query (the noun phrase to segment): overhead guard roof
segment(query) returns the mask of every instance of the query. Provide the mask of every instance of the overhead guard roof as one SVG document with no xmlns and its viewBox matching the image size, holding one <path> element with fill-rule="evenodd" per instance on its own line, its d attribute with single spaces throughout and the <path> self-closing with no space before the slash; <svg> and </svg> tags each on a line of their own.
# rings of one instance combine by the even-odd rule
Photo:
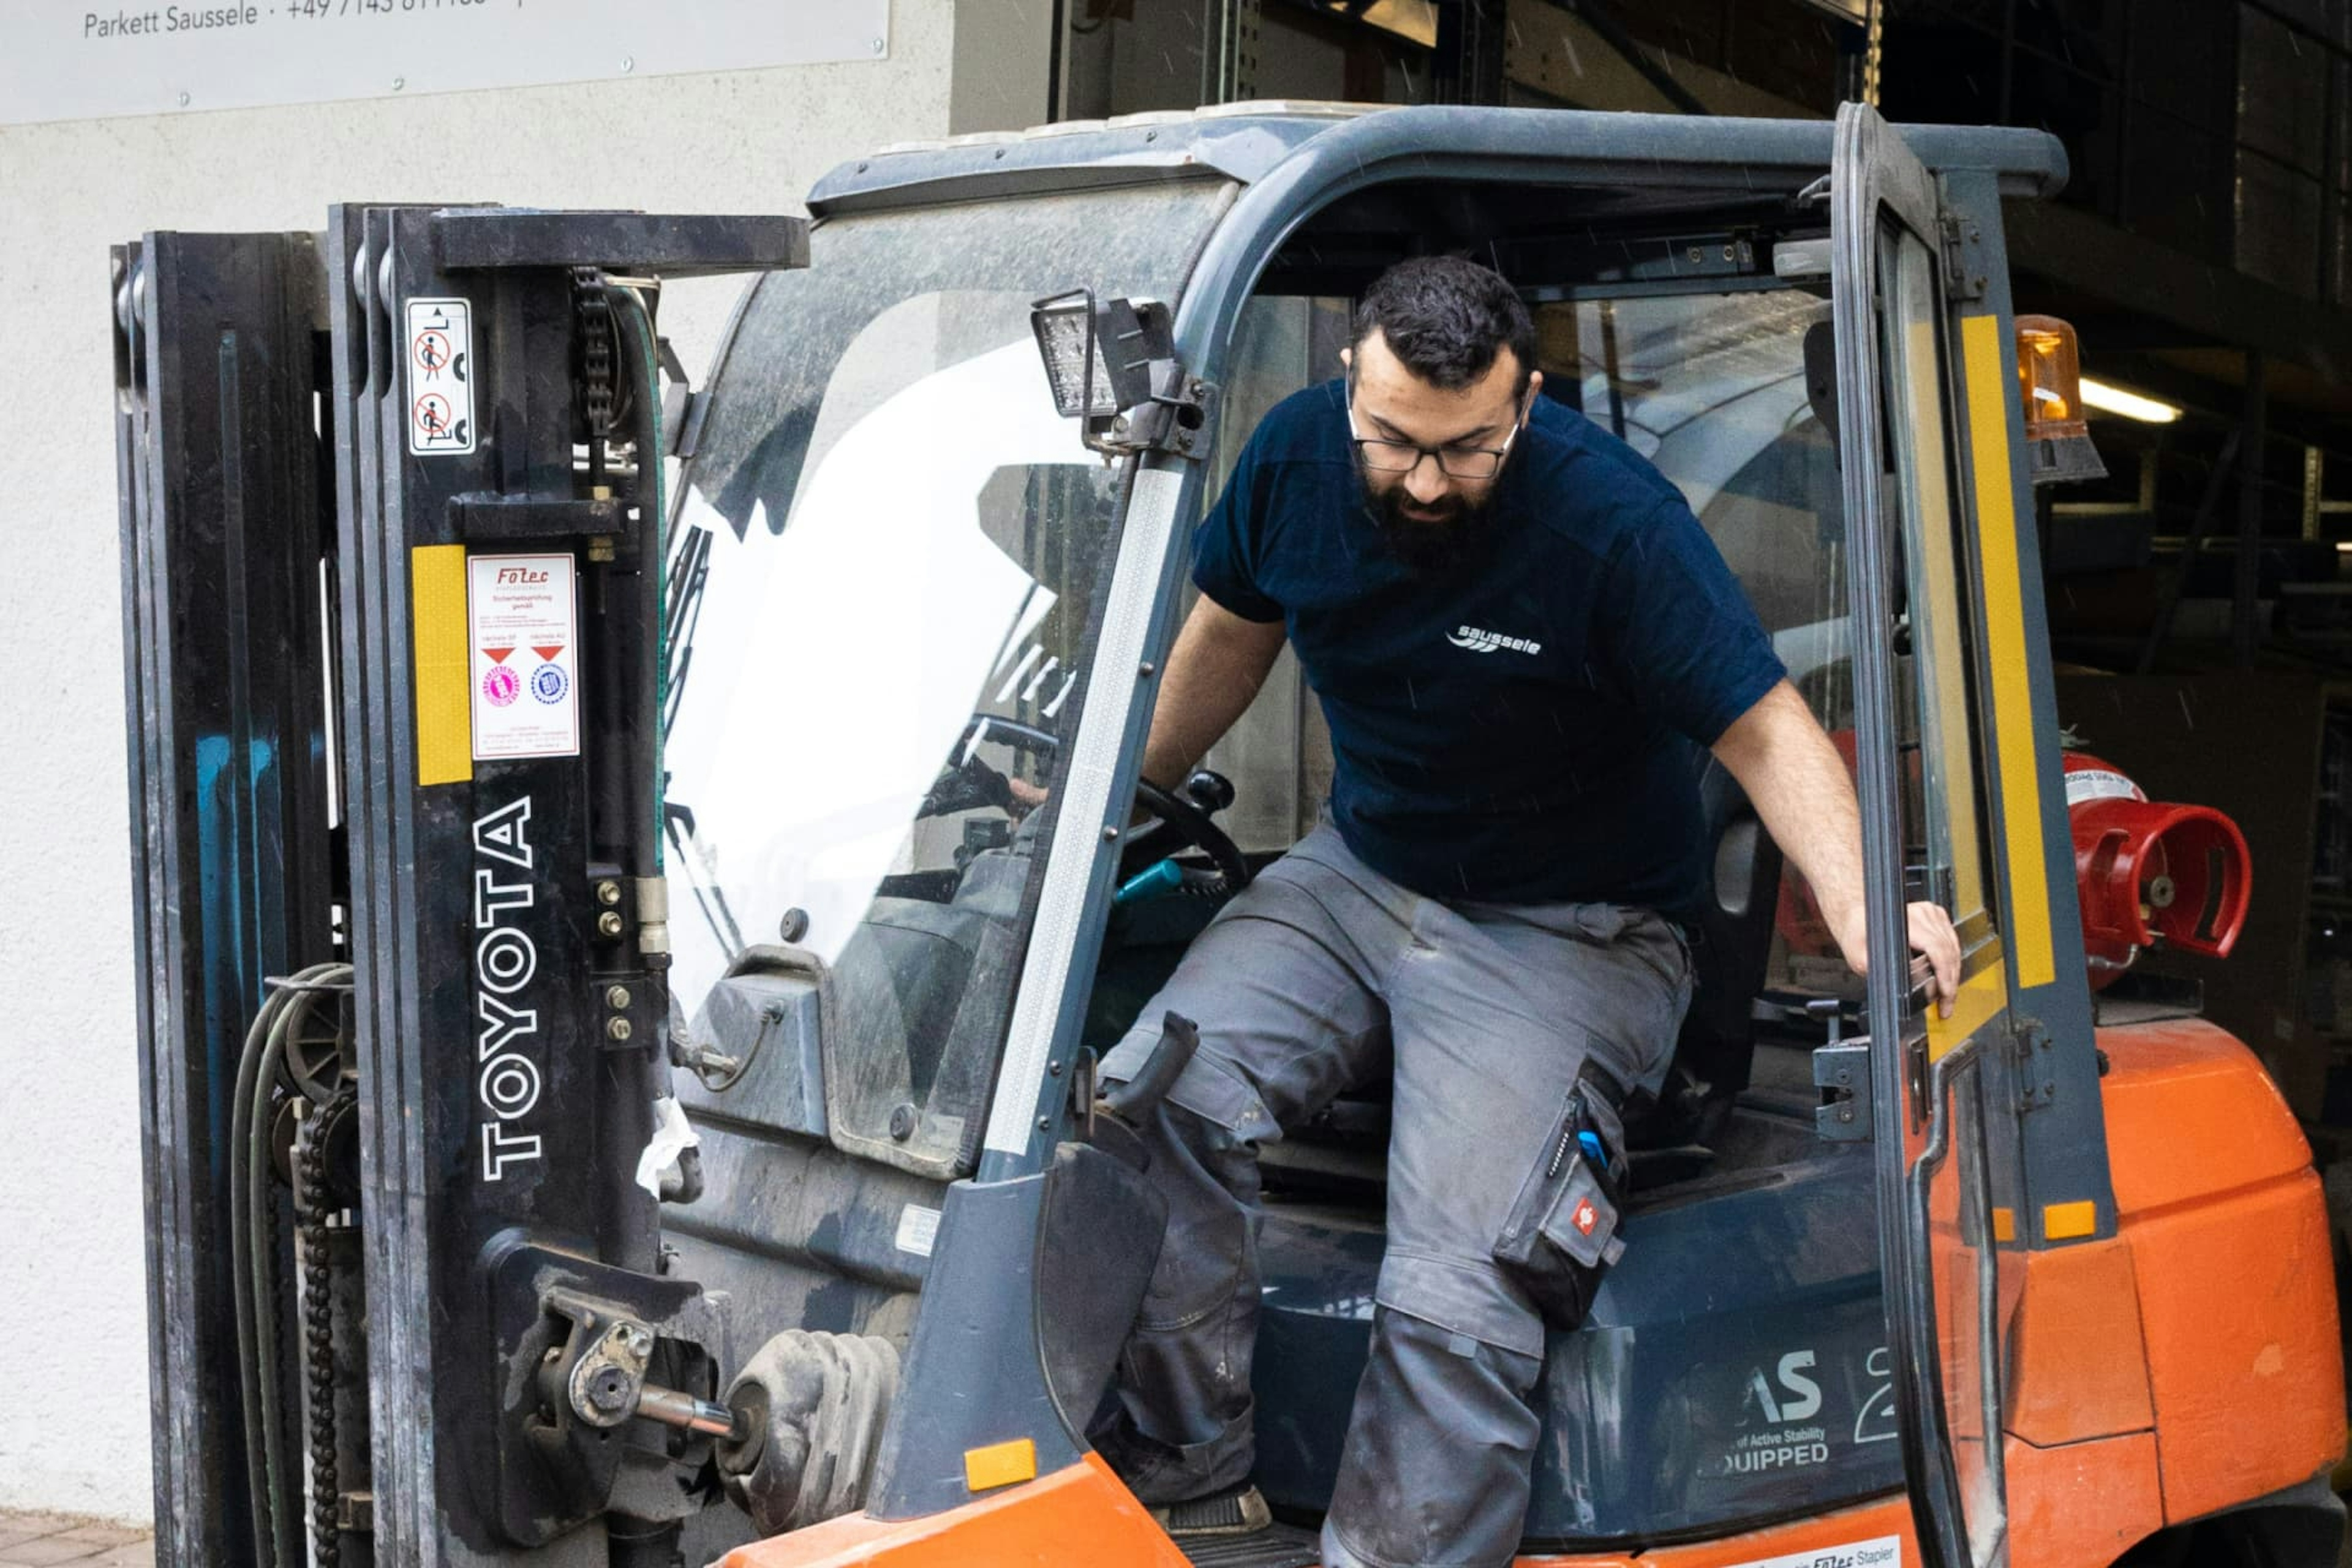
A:
<svg viewBox="0 0 2352 1568">
<path fill-rule="evenodd" d="M 1261 102 L 1050 125 L 1022 132 L 986 133 L 898 145 L 835 168 L 819 181 L 807 200 L 813 216 L 822 218 L 876 209 L 1205 176 L 1255 183 L 1291 161 L 1362 170 L 1416 158 L 1569 161 L 1621 173 L 1660 162 L 1799 174 L 1828 167 L 1834 132 L 1831 121 L 1451 106 L 1384 107 L 1326 103 Z M 2006 195 L 2048 197 L 2063 186 L 2068 166 L 2060 142 L 2043 132 L 2009 128 L 1902 126 L 1903 138 L 1931 171 L 1969 170 L 1996 173 Z"/>
</svg>

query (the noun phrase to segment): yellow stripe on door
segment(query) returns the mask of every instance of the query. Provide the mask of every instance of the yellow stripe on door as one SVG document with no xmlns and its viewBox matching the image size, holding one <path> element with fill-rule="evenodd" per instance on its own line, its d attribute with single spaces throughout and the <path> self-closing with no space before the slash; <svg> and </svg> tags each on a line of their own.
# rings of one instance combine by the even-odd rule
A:
<svg viewBox="0 0 2352 1568">
<path fill-rule="evenodd" d="M 1967 316 L 1961 325 L 1979 552 L 1984 598 L 1987 663 L 1990 671 L 1994 747 L 2001 804 L 2011 907 L 2005 911 L 2021 987 L 2050 984 L 2055 977 L 2026 647 L 2005 392 L 2015 373 L 1995 315 Z"/>
<path fill-rule="evenodd" d="M 1995 961 L 1963 981 L 1956 992 L 1951 1017 L 1942 1017 L 1932 999 L 1925 1005 L 1929 1061 L 1937 1061 L 1976 1034 L 2000 1011 L 2007 1000 L 2006 978 L 2000 965 Z"/>
</svg>

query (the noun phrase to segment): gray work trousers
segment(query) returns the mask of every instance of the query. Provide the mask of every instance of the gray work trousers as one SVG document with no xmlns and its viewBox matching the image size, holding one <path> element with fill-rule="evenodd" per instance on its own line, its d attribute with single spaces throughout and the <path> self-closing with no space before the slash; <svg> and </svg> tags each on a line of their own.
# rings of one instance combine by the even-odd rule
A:
<svg viewBox="0 0 2352 1568">
<path fill-rule="evenodd" d="M 1493 905 L 1423 898 L 1370 869 L 1326 822 L 1220 912 L 1100 1069 L 1107 1081 L 1132 1079 L 1151 1051 L 1171 1010 L 1199 1025 L 1199 1052 L 1140 1128 L 1170 1209 L 1166 1237 L 1136 1330 L 1121 1360 L 1116 1405 L 1094 1436 L 1103 1456 L 1146 1502 L 1177 1502 L 1244 1481 L 1254 1461 L 1251 1364 L 1259 1297 L 1256 1145 L 1311 1115 L 1348 1086 L 1393 1073 L 1386 1233 L 1368 1366 L 1360 1384 L 1321 1543 L 1325 1568 L 1502 1568 L 1519 1544 L 1539 1423 L 1532 1400 L 1543 1361 L 1543 1314 L 1490 1256 L 1515 1198 L 1545 1161 L 1588 1056 L 1629 1089 L 1660 1085 L 1691 989 L 1688 952 L 1675 927 L 1651 911 L 1613 904 Z"/>
</svg>

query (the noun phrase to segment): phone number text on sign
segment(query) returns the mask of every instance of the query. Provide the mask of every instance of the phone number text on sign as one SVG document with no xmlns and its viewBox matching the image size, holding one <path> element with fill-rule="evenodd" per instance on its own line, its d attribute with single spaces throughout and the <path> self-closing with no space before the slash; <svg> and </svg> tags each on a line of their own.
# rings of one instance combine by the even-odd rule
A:
<svg viewBox="0 0 2352 1568">
<path fill-rule="evenodd" d="M 287 20 L 324 20 L 335 17 L 362 17 L 389 16 L 401 13 L 479 10 L 504 0 L 286 0 L 281 13 Z M 519 8 L 522 0 L 512 0 L 512 4 Z"/>
</svg>

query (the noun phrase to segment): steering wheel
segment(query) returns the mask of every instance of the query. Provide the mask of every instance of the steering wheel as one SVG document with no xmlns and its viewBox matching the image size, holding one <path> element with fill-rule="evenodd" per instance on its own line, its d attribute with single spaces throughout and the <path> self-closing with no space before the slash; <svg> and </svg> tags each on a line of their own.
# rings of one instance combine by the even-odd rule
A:
<svg viewBox="0 0 2352 1568">
<path fill-rule="evenodd" d="M 1234 799 L 1233 785 L 1217 774 L 1201 769 L 1178 792 L 1139 779 L 1134 798 L 1158 820 L 1155 826 L 1135 838 L 1123 852 L 1122 862 L 1139 861 L 1138 871 L 1187 846 L 1197 849 L 1215 866 L 1229 893 L 1247 886 L 1253 874 L 1239 847 L 1210 816 L 1210 808 L 1221 809 Z M 1050 758 L 1058 754 L 1059 739 L 1049 731 L 1020 721 L 975 712 L 961 749 L 968 752 L 980 741 L 994 742 Z"/>
</svg>

